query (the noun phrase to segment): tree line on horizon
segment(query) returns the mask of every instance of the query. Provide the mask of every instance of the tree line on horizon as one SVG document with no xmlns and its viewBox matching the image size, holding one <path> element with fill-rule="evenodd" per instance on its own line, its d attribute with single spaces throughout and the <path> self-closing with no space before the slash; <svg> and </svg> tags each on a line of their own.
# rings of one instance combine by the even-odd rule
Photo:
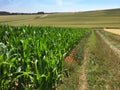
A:
<svg viewBox="0 0 120 90">
<path fill-rule="evenodd" d="M 13 13 L 4 11 L 0 11 L 0 15 L 27 15 L 40 14 L 46 14 L 43 12 L 31 13 Z"/>
</svg>

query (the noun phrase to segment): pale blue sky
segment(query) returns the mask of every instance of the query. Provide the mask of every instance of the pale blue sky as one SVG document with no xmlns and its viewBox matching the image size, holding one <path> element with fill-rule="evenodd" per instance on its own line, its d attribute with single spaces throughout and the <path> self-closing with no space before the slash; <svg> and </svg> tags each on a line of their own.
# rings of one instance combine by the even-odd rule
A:
<svg viewBox="0 0 120 90">
<path fill-rule="evenodd" d="M 95 10 L 104 9 L 119 8 L 120 8 L 120 0 L 0 0 L 0 11 L 4 11 L 17 12 L 37 12 L 41 11 L 48 12 L 69 12 L 84 11 Z"/>
</svg>

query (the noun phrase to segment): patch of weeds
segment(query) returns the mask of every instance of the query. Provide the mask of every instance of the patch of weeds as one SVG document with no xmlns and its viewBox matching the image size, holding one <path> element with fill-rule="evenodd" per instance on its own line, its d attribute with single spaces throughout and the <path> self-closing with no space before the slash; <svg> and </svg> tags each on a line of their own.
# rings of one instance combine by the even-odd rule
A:
<svg viewBox="0 0 120 90">
<path fill-rule="evenodd" d="M 74 58 L 79 61 L 78 62 L 80 65 L 82 60 L 83 60 L 84 56 L 84 43 L 83 45 L 82 43 L 81 48 L 79 48 L 74 54 Z"/>
<path fill-rule="evenodd" d="M 65 71 L 63 79 L 62 78 L 63 82 L 62 80 L 63 83 L 59 85 L 60 86 L 56 89 L 59 90 L 77 90 L 79 79 L 79 67 L 80 67 L 77 62 L 73 62 L 75 63 L 66 63 L 64 68 L 65 68 L 66 71 Z"/>
<path fill-rule="evenodd" d="M 105 89 L 104 85 L 105 83 L 104 79 L 101 78 L 101 74 L 102 76 L 103 74 L 105 72 L 100 69 L 99 68 L 99 63 L 98 65 L 99 61 L 99 58 L 94 55 L 95 54 L 90 54 L 89 60 L 88 61 L 86 69 L 87 67 L 87 75 L 89 87 L 90 90 L 104 90 Z"/>
<path fill-rule="evenodd" d="M 77 47 L 79 48 L 76 48 L 74 55 L 74 57 L 77 61 L 80 66 L 81 64 L 81 63 L 84 57 L 84 51 L 87 45 L 88 38 L 90 37 L 91 33 L 89 33 L 85 38 L 84 36 L 84 40 L 83 38 L 80 43 L 79 43 Z"/>
</svg>

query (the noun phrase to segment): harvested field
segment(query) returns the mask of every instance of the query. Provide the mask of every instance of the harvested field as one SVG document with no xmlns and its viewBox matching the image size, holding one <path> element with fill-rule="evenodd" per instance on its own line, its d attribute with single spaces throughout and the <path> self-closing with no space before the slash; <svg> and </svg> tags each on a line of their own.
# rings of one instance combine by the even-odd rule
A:
<svg viewBox="0 0 120 90">
<path fill-rule="evenodd" d="M 120 29 L 104 29 L 104 31 L 110 32 L 116 34 L 120 35 Z"/>
</svg>

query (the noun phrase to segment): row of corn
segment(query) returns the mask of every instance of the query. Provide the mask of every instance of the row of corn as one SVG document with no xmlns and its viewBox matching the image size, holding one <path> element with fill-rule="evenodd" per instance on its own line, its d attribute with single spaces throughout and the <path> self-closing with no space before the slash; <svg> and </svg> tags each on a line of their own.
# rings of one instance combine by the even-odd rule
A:
<svg viewBox="0 0 120 90">
<path fill-rule="evenodd" d="M 61 78 L 63 74 L 64 70 L 63 68 L 64 64 L 64 58 L 69 51 L 74 47 L 76 43 L 80 41 L 90 30 L 86 29 L 73 28 L 69 28 L 49 27 L 43 27 L 23 26 L 16 26 L 0 25 L 0 90 L 53 90 Z"/>
</svg>

